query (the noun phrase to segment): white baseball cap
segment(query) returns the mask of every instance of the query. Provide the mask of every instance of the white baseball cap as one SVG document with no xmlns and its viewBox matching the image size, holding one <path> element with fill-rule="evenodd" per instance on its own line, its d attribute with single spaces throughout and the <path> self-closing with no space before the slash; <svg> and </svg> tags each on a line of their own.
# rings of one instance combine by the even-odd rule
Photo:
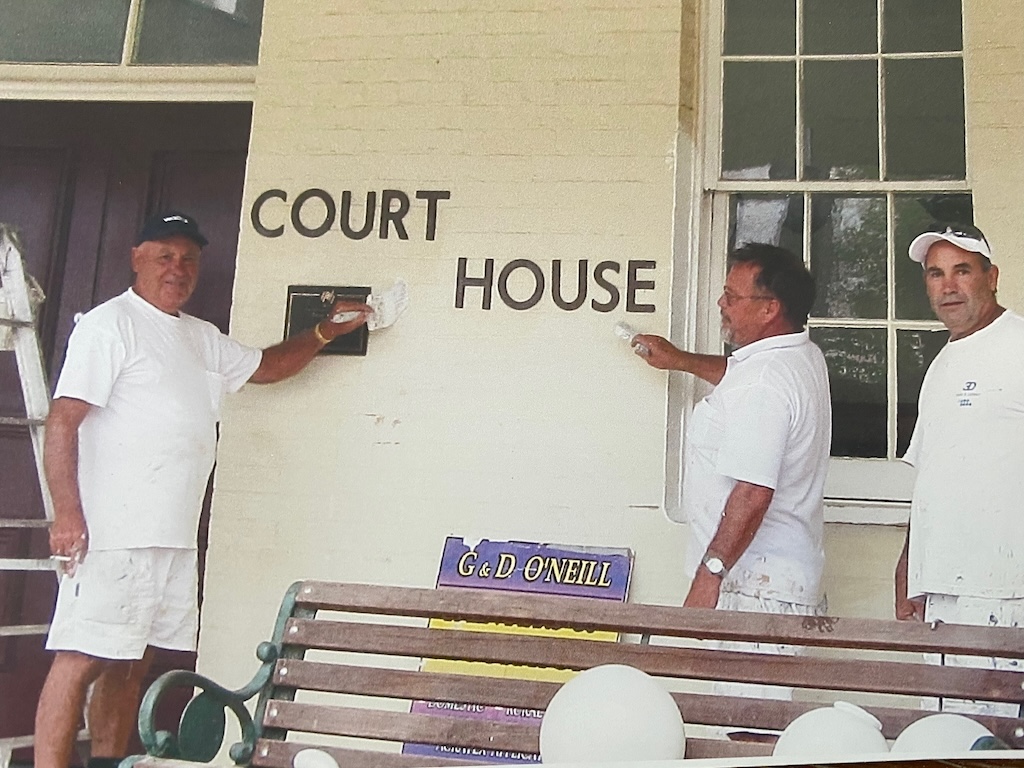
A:
<svg viewBox="0 0 1024 768">
<path fill-rule="evenodd" d="M 991 261 L 992 255 L 990 245 L 981 230 L 975 227 L 966 225 L 950 225 L 944 227 L 944 231 L 933 231 L 920 234 L 911 243 L 909 247 L 909 256 L 913 261 L 924 264 L 929 248 L 938 241 L 946 241 L 966 251 L 978 253 Z"/>
</svg>

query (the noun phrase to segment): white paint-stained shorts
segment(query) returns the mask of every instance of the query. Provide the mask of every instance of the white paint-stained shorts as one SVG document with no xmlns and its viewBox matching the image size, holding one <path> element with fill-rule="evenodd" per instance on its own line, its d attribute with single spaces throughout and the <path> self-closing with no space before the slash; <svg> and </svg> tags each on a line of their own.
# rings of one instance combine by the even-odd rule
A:
<svg viewBox="0 0 1024 768">
<path fill-rule="evenodd" d="M 927 594 L 926 599 L 925 622 L 937 621 L 978 626 L 996 626 L 1019 627 L 1024 626 L 1024 598 L 1011 598 L 1003 599 L 937 594 Z M 1013 703 L 945 698 L 938 699 L 925 697 L 921 708 L 967 715 L 988 715 L 1018 717 L 1024 709 L 1020 705 Z M 928 663 L 948 666 L 1018 671 L 1024 666 L 1020 660 L 950 654 L 923 654 Z"/>
<path fill-rule="evenodd" d="M 198 570 L 196 549 L 146 548 L 118 550 L 90 551 L 79 565 L 74 576 L 61 576 L 55 612 L 46 645 L 49 650 L 77 651 L 94 657 L 112 659 L 141 659 L 147 646 L 186 651 L 195 650 L 198 621 Z"/>
<path fill-rule="evenodd" d="M 827 612 L 827 599 L 823 599 L 820 605 L 813 606 L 748 595 L 739 592 L 721 591 L 716 608 L 722 610 L 787 615 L 824 616 Z M 717 681 L 713 684 L 712 691 L 715 695 L 724 696 L 757 697 L 769 699 L 792 700 L 794 691 L 791 687 Z M 803 648 L 799 646 L 761 642 L 731 641 L 719 641 L 709 640 L 704 642 L 706 647 L 728 650 L 779 655 L 803 655 Z"/>
</svg>

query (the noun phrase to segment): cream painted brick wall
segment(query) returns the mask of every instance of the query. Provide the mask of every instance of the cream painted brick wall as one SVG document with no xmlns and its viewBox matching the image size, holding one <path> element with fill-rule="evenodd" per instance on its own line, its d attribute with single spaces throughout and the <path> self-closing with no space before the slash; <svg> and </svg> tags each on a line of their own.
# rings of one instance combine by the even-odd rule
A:
<svg viewBox="0 0 1024 768">
<path fill-rule="evenodd" d="M 490 312 L 479 310 L 479 290 L 469 289 L 466 309 L 453 307 L 456 260 L 466 256 L 477 275 L 484 259 L 530 258 L 546 269 L 559 258 L 571 272 L 577 260 L 655 259 L 657 313 L 629 318 L 642 329 L 667 333 L 670 280 L 683 291 L 687 275 L 672 275 L 673 243 L 684 244 L 688 157 L 676 157 L 676 142 L 687 151 L 696 129 L 698 16 L 694 4 L 651 0 L 509 0 L 410 2 L 354 1 L 332 11 L 311 0 L 268 0 L 244 209 L 265 189 L 354 191 L 357 220 L 367 190 L 451 189 L 452 198 L 440 204 L 436 241 L 423 241 L 424 205 L 415 203 L 406 221 L 412 239 L 346 241 L 336 230 L 319 239 L 259 237 L 244 215 L 232 326 L 241 339 L 263 346 L 279 340 L 288 283 L 387 284 L 399 274 L 410 282 L 413 306 L 396 328 L 373 335 L 366 358 L 323 358 L 293 380 L 272 388 L 250 388 L 233 399 L 222 431 L 199 666 L 231 684 L 241 684 L 253 668 L 247 652 L 266 635 L 285 584 L 296 578 L 319 577 L 420 585 L 431 584 L 446 534 L 633 547 L 638 552 L 632 598 L 655 603 L 680 601 L 685 587 L 679 564 L 686 531 L 665 521 L 662 506 L 666 378 L 638 363 L 609 330 L 626 313 L 562 312 L 547 299 L 526 313 L 510 310 L 495 295 Z M 1024 310 L 1024 267 L 1015 250 L 1024 237 L 1021 192 L 1024 184 L 1024 0 L 965 0 L 968 164 L 977 217 L 997 248 L 1003 303 Z M 830 525 L 827 532 L 827 586 L 833 610 L 844 615 L 891 616 L 891 575 L 904 532 L 894 527 Z M 285 221 L 286 205 L 267 210 Z"/>
<path fill-rule="evenodd" d="M 619 261 L 624 273 L 610 276 L 621 290 L 628 259 L 656 260 L 655 289 L 640 295 L 658 311 L 627 318 L 640 328 L 666 334 L 672 271 L 682 16 L 678 3 L 639 0 L 545 3 L 510 0 L 464 3 L 350 2 L 333 11 L 312 0 L 267 0 L 231 327 L 238 338 L 263 347 L 280 339 L 287 285 L 317 283 L 386 287 L 398 275 L 409 281 L 412 306 L 396 327 L 372 335 L 365 358 L 321 358 L 296 378 L 273 387 L 250 387 L 232 399 L 222 427 L 200 647 L 200 667 L 231 683 L 252 670 L 248 651 L 268 633 L 278 599 L 291 580 L 310 577 L 432 586 L 446 535 L 632 547 L 637 553 L 632 595 L 648 602 L 680 602 L 686 585 L 679 564 L 686 532 L 663 517 L 666 376 L 645 367 L 611 331 L 627 312 L 562 311 L 547 297 L 528 312 L 505 307 L 495 289 L 491 311 L 480 310 L 480 289 L 468 289 L 465 309 L 454 308 L 457 259 L 466 257 L 471 275 L 480 275 L 484 258 L 495 258 L 495 275 L 510 259 L 529 258 L 549 273 L 552 260 L 563 260 L 565 294 L 574 295 L 576 262 Z M 440 202 L 436 240 L 424 241 L 425 205 L 415 201 L 406 222 L 411 238 L 346 240 L 337 229 L 315 240 L 288 230 L 276 240 L 260 237 L 249 224 L 248 209 L 263 189 L 281 188 L 293 197 L 310 187 L 353 192 L 358 222 L 367 190 L 448 189 L 452 199 Z M 287 221 L 287 206 L 279 201 L 266 207 L 267 220 Z M 510 282 L 511 294 L 523 299 L 531 290 L 521 279 Z"/>
<path fill-rule="evenodd" d="M 1024 255 L 1020 252 L 1024 237 L 1024 86 L 1024 2 L 1020 0 L 965 0 L 965 79 L 967 114 L 967 144 L 970 181 L 974 195 L 975 218 L 991 241 L 1000 270 L 1000 302 L 1020 312 L 1024 310 Z"/>
</svg>

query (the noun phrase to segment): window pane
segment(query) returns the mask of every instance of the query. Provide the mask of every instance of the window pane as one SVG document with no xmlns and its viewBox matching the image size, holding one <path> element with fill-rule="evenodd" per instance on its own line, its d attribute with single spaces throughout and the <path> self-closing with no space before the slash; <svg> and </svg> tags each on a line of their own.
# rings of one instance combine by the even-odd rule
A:
<svg viewBox="0 0 1024 768">
<path fill-rule="evenodd" d="M 809 54 L 845 54 L 877 52 L 877 9 L 876 0 L 805 0 L 804 11 L 804 41 L 803 52 Z"/>
<path fill-rule="evenodd" d="M 826 179 L 879 179 L 877 84 L 877 64 L 873 61 L 852 61 L 840 62 L 806 61 L 804 70 L 805 174 L 807 178 Z"/>
<path fill-rule="evenodd" d="M 923 379 L 928 366 L 948 340 L 949 332 L 943 329 L 938 331 L 917 331 L 905 330 L 897 331 L 897 388 L 898 392 L 897 415 L 897 456 L 903 456 L 909 444 L 918 413 L 918 397 Z"/>
<path fill-rule="evenodd" d="M 965 179 L 965 127 L 963 65 L 960 58 L 940 59 L 886 60 L 885 65 L 886 143 L 888 178 L 893 179 Z"/>
<path fill-rule="evenodd" d="M 882 458 L 887 456 L 886 377 L 886 331 L 882 329 L 863 329 L 811 328 L 811 339 L 821 347 L 827 361 L 832 395 L 833 429 L 831 456 Z"/>
<path fill-rule="evenodd" d="M 910 242 L 935 222 L 949 222 L 973 224 L 972 196 L 968 194 L 940 195 L 915 195 L 896 195 L 894 204 L 895 224 L 894 240 L 895 308 L 896 319 L 905 320 L 935 320 L 924 288 L 921 266 L 909 259 L 908 252 Z"/>
<path fill-rule="evenodd" d="M 118 63 L 121 59 L 130 0 L 89 0 L 85 2 L 69 2 L 65 0 L 28 0 L 20 2 L 4 1 L 0 15 L 0 61 L 21 63 Z"/>
<path fill-rule="evenodd" d="M 803 214 L 802 195 L 781 196 L 738 194 L 731 197 L 729 252 L 748 243 L 767 243 L 785 248 L 802 257 L 802 230 Z"/>
<path fill-rule="evenodd" d="M 796 0 L 725 0 L 725 15 L 724 54 L 729 55 L 795 55 L 796 25 Z"/>
<path fill-rule="evenodd" d="M 883 52 L 929 52 L 962 50 L 961 0 L 885 0 L 883 43 Z"/>
<path fill-rule="evenodd" d="M 791 62 L 725 62 L 723 91 L 722 174 L 724 178 L 753 178 L 795 179 L 796 159 L 795 126 L 796 122 L 795 103 L 795 64 Z"/>
<path fill-rule="evenodd" d="M 886 201 L 884 197 L 854 197 L 844 198 L 816 195 L 812 197 L 812 220 L 811 269 L 817 281 L 817 298 L 811 314 L 816 317 L 871 318 L 885 319 L 886 315 Z"/>
<path fill-rule="evenodd" d="M 143 64 L 215 64 L 256 65 L 258 57 L 262 18 L 263 0 L 145 0 L 135 62 Z"/>
</svg>

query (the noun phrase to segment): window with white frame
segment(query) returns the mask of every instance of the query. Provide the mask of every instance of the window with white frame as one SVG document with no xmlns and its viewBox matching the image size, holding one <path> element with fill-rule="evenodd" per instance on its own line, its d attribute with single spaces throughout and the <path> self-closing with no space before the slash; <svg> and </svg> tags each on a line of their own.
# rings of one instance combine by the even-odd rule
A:
<svg viewBox="0 0 1024 768">
<path fill-rule="evenodd" d="M 15 63 L 114 64 L 135 65 L 253 65 L 257 63 L 262 22 L 263 0 L 4 0 L 0 31 L 0 62 Z"/>
<path fill-rule="evenodd" d="M 948 336 L 929 308 L 919 267 L 906 257 L 909 241 L 934 221 L 973 222 L 972 198 L 966 180 L 964 84 L 961 1 L 957 0 L 710 0 L 704 105 L 708 118 L 703 179 L 713 274 L 704 278 L 709 292 L 703 301 L 709 330 L 718 324 L 715 302 L 724 272 L 724 256 L 731 248 L 754 241 L 775 243 L 801 254 L 818 281 L 818 295 L 809 323 L 811 336 L 823 350 L 829 365 L 833 403 L 833 456 L 828 493 L 832 498 L 898 500 L 909 498 L 911 472 L 896 459 L 904 452 L 916 419 L 916 401 L 923 373 Z"/>
</svg>

